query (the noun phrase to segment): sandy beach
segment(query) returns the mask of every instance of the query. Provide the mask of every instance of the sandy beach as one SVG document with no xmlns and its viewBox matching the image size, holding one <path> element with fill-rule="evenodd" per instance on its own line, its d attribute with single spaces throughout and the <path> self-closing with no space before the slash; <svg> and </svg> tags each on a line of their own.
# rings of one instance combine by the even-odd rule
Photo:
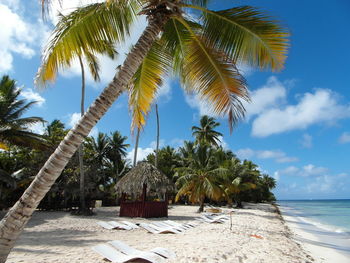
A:
<svg viewBox="0 0 350 263">
<path fill-rule="evenodd" d="M 49 263 L 58 262 L 83 262 L 87 263 L 106 262 L 102 257 L 91 250 L 92 246 L 113 240 L 120 240 L 136 248 L 145 250 L 160 246 L 173 250 L 177 255 L 176 259 L 168 262 L 247 262 L 251 263 L 258 262 L 286 262 L 290 263 L 315 262 L 311 256 L 301 248 L 299 244 L 290 238 L 291 232 L 283 222 L 273 206 L 266 204 L 250 204 L 244 209 L 233 209 L 232 218 L 232 229 L 230 229 L 230 221 L 223 224 L 209 224 L 205 223 L 179 234 L 151 234 L 142 229 L 126 231 L 118 230 L 105 230 L 95 223 L 100 220 L 120 220 L 117 207 L 108 207 L 96 208 L 96 216 L 86 217 L 77 217 L 64 212 L 36 212 L 8 258 L 8 262 L 14 263 L 23 262 Z M 191 221 L 198 217 L 197 206 L 174 206 L 169 209 L 169 219 L 179 222 L 186 222 Z M 128 220 L 138 223 L 165 219 L 144 219 L 137 218 Z"/>
</svg>

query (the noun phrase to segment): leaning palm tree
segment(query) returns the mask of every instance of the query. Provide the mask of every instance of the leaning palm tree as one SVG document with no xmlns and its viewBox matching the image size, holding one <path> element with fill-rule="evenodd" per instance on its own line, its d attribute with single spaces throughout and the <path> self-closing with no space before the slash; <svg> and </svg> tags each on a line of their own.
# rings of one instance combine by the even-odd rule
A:
<svg viewBox="0 0 350 263">
<path fill-rule="evenodd" d="M 200 127 L 194 126 L 192 128 L 193 133 L 192 134 L 196 139 L 196 143 L 199 144 L 207 143 L 208 144 L 217 147 L 219 146 L 221 133 L 214 130 L 214 128 L 218 127 L 221 123 L 216 122 L 214 118 L 206 115 L 205 115 L 201 117 L 200 122 Z"/>
<path fill-rule="evenodd" d="M 67 16 L 67 22 L 60 32 L 53 37 L 43 63 L 53 60 L 46 75 L 49 79 L 59 68 L 63 51 L 72 56 L 84 47 L 92 52 L 101 44 L 101 39 L 108 42 L 122 42 L 138 14 L 147 16 L 148 25 L 112 80 L 61 143 L 43 167 L 21 198 L 0 222 L 0 263 L 5 261 L 16 240 L 39 203 L 53 184 L 79 146 L 97 122 L 102 117 L 112 104 L 127 88 L 137 72 L 142 67 L 140 80 L 145 84 L 138 87 L 143 89 L 134 92 L 137 87 L 132 87 L 130 92 L 134 94 L 141 112 L 145 114 L 149 109 L 158 87 L 153 85 L 156 79 L 162 78 L 171 71 L 178 76 L 188 92 L 196 92 L 202 100 L 206 100 L 216 114 L 227 117 L 232 125 L 245 115 L 241 99 L 248 100 L 246 82 L 237 69 L 236 64 L 243 63 L 263 69 L 271 68 L 277 70 L 282 68 L 285 60 L 288 43 L 288 33 L 276 21 L 254 8 L 246 6 L 217 11 L 206 8 L 207 0 L 119 0 L 89 5 L 78 9 Z M 48 3 L 48 0 L 42 0 L 43 3 Z"/>
<path fill-rule="evenodd" d="M 33 124 L 44 123 L 43 119 L 39 117 L 21 117 L 27 110 L 37 102 L 33 101 L 28 103 L 25 99 L 19 99 L 21 89 L 18 89 L 15 81 L 9 78 L 9 76 L 3 76 L 0 82 L 0 149 L 7 149 L 9 144 L 40 149 L 44 149 L 48 146 L 47 143 L 41 135 L 31 132 L 30 128 Z"/>
</svg>

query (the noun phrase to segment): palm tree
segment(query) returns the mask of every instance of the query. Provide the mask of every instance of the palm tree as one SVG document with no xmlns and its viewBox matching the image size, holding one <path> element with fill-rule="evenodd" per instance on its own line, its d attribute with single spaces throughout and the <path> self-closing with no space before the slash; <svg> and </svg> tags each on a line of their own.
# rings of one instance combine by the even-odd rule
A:
<svg viewBox="0 0 350 263">
<path fill-rule="evenodd" d="M 200 127 L 194 126 L 192 128 L 193 133 L 192 134 L 196 139 L 196 143 L 199 144 L 207 143 L 208 144 L 216 147 L 220 146 L 217 144 L 221 142 L 219 137 L 223 135 L 221 133 L 214 130 L 214 128 L 218 127 L 221 123 L 216 122 L 214 118 L 206 115 L 205 115 L 201 117 L 200 122 Z"/>
<path fill-rule="evenodd" d="M 226 169 L 227 172 L 221 175 L 222 183 L 222 187 L 224 190 L 228 205 L 232 207 L 233 199 L 236 203 L 237 208 L 243 208 L 242 202 L 240 197 L 240 193 L 246 191 L 256 188 L 256 185 L 250 176 L 245 165 L 241 163 L 241 161 L 237 158 L 233 157 L 228 159 L 222 163 L 222 167 Z M 253 166 L 253 163 L 249 161 L 249 165 Z"/>
<path fill-rule="evenodd" d="M 21 89 L 16 88 L 16 82 L 7 76 L 3 76 L 0 82 L 0 149 L 7 149 L 9 144 L 40 149 L 45 149 L 48 145 L 42 136 L 30 131 L 30 127 L 34 124 L 46 122 L 41 117 L 29 117 L 21 118 L 22 115 L 32 106 L 36 103 L 36 101 L 28 102 L 24 99 L 19 99 Z"/>
<path fill-rule="evenodd" d="M 125 143 L 125 142 L 127 140 L 127 136 L 122 136 L 120 132 L 118 131 L 114 131 L 108 139 L 109 143 L 109 148 L 107 152 L 107 155 L 109 159 L 116 163 L 120 160 L 127 155 L 127 149 L 130 145 Z"/>
<path fill-rule="evenodd" d="M 159 147 L 160 131 L 159 118 L 158 109 L 158 105 L 156 102 L 155 107 L 156 112 L 157 128 L 156 144 L 155 157 L 155 167 L 158 167 L 158 159 Z"/>
<path fill-rule="evenodd" d="M 180 176 L 176 183 L 180 188 L 176 196 L 176 201 L 182 196 L 188 196 L 191 202 L 199 202 L 200 206 L 198 212 L 203 212 L 204 208 L 204 204 L 205 196 L 214 200 L 219 200 L 223 195 L 223 191 L 221 187 L 218 179 L 220 174 L 227 172 L 225 168 L 217 168 L 217 166 L 213 159 L 213 150 L 210 146 L 203 144 L 198 146 L 188 166 L 178 168 L 177 170 Z"/>
<path fill-rule="evenodd" d="M 117 53 L 114 47 L 113 43 L 100 40 L 98 48 L 94 47 L 90 50 L 91 49 L 86 49 L 84 44 L 79 52 L 72 54 L 63 51 L 60 55 L 60 67 L 62 68 L 69 67 L 74 60 L 74 59 L 78 59 L 81 70 L 81 103 L 80 101 L 81 109 L 81 116 L 83 116 L 85 109 L 85 72 L 84 65 L 82 56 L 84 57 L 88 65 L 89 70 L 92 76 L 95 81 L 100 81 L 100 77 L 99 72 L 100 69 L 99 62 L 95 54 L 104 54 L 113 60 Z M 80 212 L 84 214 L 86 212 L 85 201 L 85 178 L 84 174 L 83 153 L 83 145 L 82 143 L 78 149 L 78 154 L 80 173 Z M 51 80 L 52 82 L 55 78 L 57 73 L 55 70 L 51 71 L 54 66 L 48 63 L 42 65 L 39 69 L 36 78 L 35 82 L 40 85 L 45 84 L 45 82 Z M 56 28 L 56 38 L 59 34 L 58 31 L 61 30 L 65 23 L 68 23 L 67 19 L 64 15 L 60 14 L 58 24 Z M 56 41 L 55 37 L 52 41 Z"/>
<path fill-rule="evenodd" d="M 286 31 L 274 20 L 254 8 L 246 6 L 217 11 L 206 9 L 207 0 L 121 0 L 89 5 L 78 9 L 66 17 L 66 22 L 53 37 L 44 56 L 43 65 L 48 64 L 46 75 L 49 80 L 62 64 L 62 60 L 69 56 L 82 53 L 82 46 L 92 53 L 105 43 L 122 42 L 138 14 L 147 16 L 148 25 L 118 71 L 113 79 L 89 108 L 73 129 L 67 135 L 43 167 L 21 198 L 0 222 L 0 263 L 5 261 L 16 240 L 42 198 L 51 187 L 86 136 L 119 96 L 124 92 L 139 69 L 140 80 L 147 85 L 139 85 L 144 88 L 136 93 L 143 95 L 137 101 L 141 111 L 147 113 L 157 89 L 153 84 L 155 80 L 172 70 L 186 87 L 186 91 L 198 93 L 201 98 L 207 100 L 216 114 L 228 117 L 231 126 L 245 115 L 241 99 L 249 100 L 245 81 L 236 68 L 236 63 L 241 62 L 264 69 L 270 68 L 277 70 L 282 68 L 285 60 L 288 40 Z M 192 14 L 196 14 L 195 19 L 190 18 Z M 135 86 L 130 92 L 134 94 Z M 43 0 L 47 4 L 49 0 Z"/>
</svg>

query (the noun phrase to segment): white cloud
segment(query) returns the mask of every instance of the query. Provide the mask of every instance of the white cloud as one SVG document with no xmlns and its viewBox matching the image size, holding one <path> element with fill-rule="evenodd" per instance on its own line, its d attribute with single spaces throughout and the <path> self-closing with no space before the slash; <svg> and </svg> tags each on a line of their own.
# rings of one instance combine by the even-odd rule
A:
<svg viewBox="0 0 350 263">
<path fill-rule="evenodd" d="M 295 166 L 290 166 L 282 170 L 276 171 L 281 175 L 289 175 L 305 177 L 315 176 L 326 175 L 324 174 L 328 173 L 328 169 L 324 167 L 318 167 L 314 165 L 310 164 L 309 164 L 299 168 Z"/>
<path fill-rule="evenodd" d="M 254 115 L 260 114 L 268 109 L 270 109 L 284 102 L 286 97 L 286 87 L 275 77 L 273 76 L 268 79 L 266 84 L 262 87 L 258 89 L 251 92 L 251 103 L 243 102 L 246 109 L 246 115 L 248 119 Z"/>
<path fill-rule="evenodd" d="M 350 143 L 350 134 L 349 132 L 346 132 L 342 133 L 342 134 L 339 139 L 338 138 L 339 143 L 345 144 L 346 143 Z"/>
<path fill-rule="evenodd" d="M 305 129 L 313 124 L 324 123 L 332 124 L 337 120 L 350 117 L 350 109 L 349 105 L 340 105 L 338 99 L 338 95 L 327 89 L 318 89 L 313 93 L 305 93 L 296 105 L 289 105 L 282 109 L 276 108 L 265 111 L 256 118 L 253 122 L 252 131 L 252 135 L 258 137 L 265 137 L 274 134 L 276 134 L 292 130 L 296 130 Z"/>
<path fill-rule="evenodd" d="M 42 134 L 40 135 L 44 134 L 46 126 L 42 123 L 38 123 L 31 125 L 29 128 L 29 130 L 35 133 L 40 134 Z"/>
<path fill-rule="evenodd" d="M 323 175 L 315 178 L 314 182 L 308 184 L 306 187 L 307 192 L 312 193 L 333 193 L 339 190 L 339 182 L 337 182 L 337 178 L 336 177 L 327 175 Z"/>
<path fill-rule="evenodd" d="M 144 148 L 138 147 L 137 156 L 136 161 L 137 159 L 137 162 L 144 160 L 148 155 L 154 152 L 154 149 L 150 147 Z M 134 153 L 135 149 L 132 149 L 131 151 L 127 153 L 127 159 L 130 159 L 132 162 L 134 158 Z"/>
<path fill-rule="evenodd" d="M 25 59 L 31 59 L 35 54 L 35 49 L 42 43 L 44 32 L 47 32 L 47 29 L 40 19 L 34 23 L 26 21 L 24 14 L 17 13 L 19 8 L 19 4 L 18 1 L 0 1 L 0 25 L 1 23 L 0 32 L 0 73 L 5 73 L 12 70 L 14 55 L 16 54 Z"/>
<path fill-rule="evenodd" d="M 81 116 L 81 114 L 76 112 L 69 115 L 68 126 L 71 128 L 73 128 L 78 121 L 80 120 Z M 93 127 L 88 136 L 95 137 L 95 139 L 98 135 L 99 131 L 97 126 Z"/>
<path fill-rule="evenodd" d="M 206 101 L 206 100 L 199 98 L 201 97 L 197 94 L 185 94 L 185 100 L 190 107 L 199 111 L 199 115 L 201 116 L 206 115 L 216 118 L 220 117 L 219 116 L 215 114 L 210 106 L 211 104 Z"/>
<path fill-rule="evenodd" d="M 40 107 L 44 104 L 46 100 L 38 93 L 33 91 L 33 90 L 29 88 L 21 91 L 20 95 L 22 96 L 26 99 L 30 101 L 37 101 L 36 105 Z"/>
<path fill-rule="evenodd" d="M 159 142 L 159 148 L 161 148 L 165 146 L 165 140 L 164 139 L 160 139 Z M 157 148 L 156 147 L 156 141 L 152 141 L 150 144 L 150 147 L 153 149 Z"/>
<path fill-rule="evenodd" d="M 281 163 L 294 162 L 298 161 L 298 158 L 294 157 L 288 157 L 286 153 L 279 150 L 255 150 L 248 148 L 243 148 L 245 149 L 240 149 L 236 151 L 237 156 L 241 159 L 250 159 L 254 157 L 258 158 L 259 159 L 274 159 L 276 162 Z"/>
<path fill-rule="evenodd" d="M 76 112 L 71 114 L 70 114 L 68 123 L 69 127 L 74 127 L 76 123 L 80 120 L 81 116 L 81 114 Z"/>
<path fill-rule="evenodd" d="M 302 146 L 305 148 L 311 148 L 313 146 L 312 139 L 313 139 L 312 136 L 306 133 L 305 135 L 304 133 L 301 141 Z"/>
</svg>

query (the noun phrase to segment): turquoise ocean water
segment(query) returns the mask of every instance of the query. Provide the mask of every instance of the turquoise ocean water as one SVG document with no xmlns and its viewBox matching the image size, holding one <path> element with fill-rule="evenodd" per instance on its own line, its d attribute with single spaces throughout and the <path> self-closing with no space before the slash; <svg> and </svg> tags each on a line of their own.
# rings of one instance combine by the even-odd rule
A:
<svg viewBox="0 0 350 263">
<path fill-rule="evenodd" d="M 346 199 L 340 200 L 298 200 L 278 201 L 278 204 L 287 209 L 289 215 L 297 216 L 305 221 L 310 224 L 312 224 L 319 228 L 323 229 L 327 231 L 335 232 L 346 235 L 350 235 L 350 199 Z"/>
</svg>

